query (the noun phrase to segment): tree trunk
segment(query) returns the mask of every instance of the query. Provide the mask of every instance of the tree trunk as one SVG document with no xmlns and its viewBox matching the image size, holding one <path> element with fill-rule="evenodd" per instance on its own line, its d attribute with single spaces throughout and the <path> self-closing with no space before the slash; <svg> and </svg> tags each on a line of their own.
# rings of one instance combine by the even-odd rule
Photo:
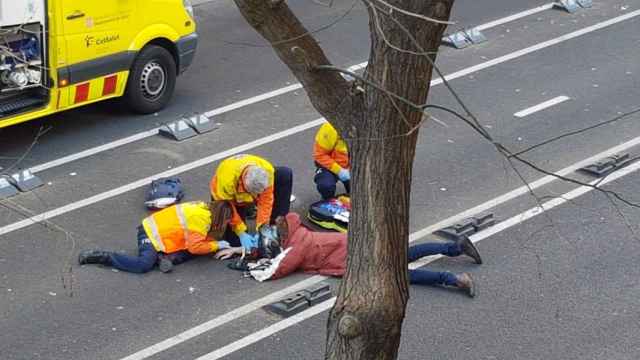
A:
<svg viewBox="0 0 640 360">
<path fill-rule="evenodd" d="M 448 20 L 454 0 L 363 0 L 370 17 L 371 48 L 369 62 L 362 81 L 347 82 L 336 73 L 318 65 L 330 65 L 328 60 L 315 40 L 300 23 L 282 0 L 234 0 L 245 18 L 274 48 L 277 54 L 302 83 L 314 107 L 337 128 L 348 143 L 352 166 L 351 195 L 353 209 L 349 227 L 349 248 L 346 273 L 341 283 L 337 301 L 331 312 L 327 326 L 326 359 L 396 359 L 402 324 L 408 299 L 407 256 L 412 167 L 418 131 L 424 114 L 394 96 L 399 96 L 415 104 L 425 104 L 428 94 L 432 68 L 427 56 L 415 54 L 429 52 L 434 60 L 445 25 L 427 20 L 423 17 Z M 369 84 L 374 83 L 384 92 Z M 408 15 L 404 11 L 420 15 Z"/>
<path fill-rule="evenodd" d="M 412 169 L 418 131 L 410 132 L 421 123 L 423 114 L 396 100 L 394 104 L 386 93 L 365 86 L 363 109 L 343 134 L 348 140 L 352 166 L 352 213 L 349 226 L 349 246 L 347 271 L 340 285 L 338 299 L 328 319 L 326 359 L 396 359 L 402 323 L 408 298 L 407 257 Z M 397 13 L 393 15 L 420 44 L 419 50 L 401 27 L 387 16 L 369 6 L 371 40 L 372 44 L 369 63 L 364 78 L 417 104 L 426 103 L 432 69 L 427 57 L 408 54 L 389 48 L 382 35 L 394 46 L 416 52 L 436 52 L 445 26 L 435 24 Z M 453 1 L 435 1 L 414 0 L 389 2 L 403 9 L 437 19 L 448 19 Z"/>
</svg>

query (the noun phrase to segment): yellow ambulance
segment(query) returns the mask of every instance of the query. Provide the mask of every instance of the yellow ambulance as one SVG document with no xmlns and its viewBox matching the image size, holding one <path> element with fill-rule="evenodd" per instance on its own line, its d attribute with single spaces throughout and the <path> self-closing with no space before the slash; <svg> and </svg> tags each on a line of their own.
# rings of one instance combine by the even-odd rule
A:
<svg viewBox="0 0 640 360">
<path fill-rule="evenodd" d="M 110 98 L 120 97 L 133 110 L 139 113 L 151 113 L 162 109 L 172 96 L 177 76 L 188 68 L 194 58 L 198 37 L 190 0 L 0 0 L 0 128 Z"/>
</svg>

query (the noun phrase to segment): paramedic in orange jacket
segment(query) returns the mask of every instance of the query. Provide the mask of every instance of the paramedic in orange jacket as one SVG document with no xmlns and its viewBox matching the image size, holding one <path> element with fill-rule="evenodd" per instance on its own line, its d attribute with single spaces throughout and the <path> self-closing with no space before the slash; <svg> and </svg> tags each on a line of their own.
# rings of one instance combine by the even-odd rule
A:
<svg viewBox="0 0 640 360">
<path fill-rule="evenodd" d="M 342 182 L 348 194 L 350 191 L 350 165 L 347 145 L 334 127 L 329 123 L 324 123 L 317 132 L 314 145 L 313 156 L 317 168 L 314 180 L 323 199 L 328 199 L 334 197 L 336 190 L 336 185 L 338 181 Z"/>
<path fill-rule="evenodd" d="M 84 250 L 79 255 L 79 264 L 103 264 L 126 272 L 143 273 L 150 271 L 160 259 L 170 262 L 163 264 L 159 264 L 163 272 L 170 270 L 173 264 L 177 264 L 188 260 L 194 255 L 203 255 L 213 253 L 229 247 L 229 243 L 223 240 L 218 241 L 208 234 L 211 230 L 220 231 L 225 228 L 231 217 L 232 213 L 231 205 L 225 201 L 215 201 L 208 204 L 204 202 L 188 202 L 171 206 L 155 213 L 144 219 L 138 229 L 138 256 L 133 256 L 112 252 L 97 250 Z"/>
<path fill-rule="evenodd" d="M 224 238 L 234 246 L 242 245 L 245 249 L 250 250 L 257 247 L 258 235 L 250 235 L 244 220 L 248 206 L 255 203 L 257 210 L 256 229 L 260 229 L 262 225 L 273 223 L 276 217 L 285 215 L 289 212 L 292 187 L 292 170 L 287 167 L 275 167 L 268 161 L 255 155 L 241 154 L 226 159 L 220 163 L 210 183 L 210 191 L 213 199 L 229 201 L 232 205 L 233 211 L 230 227 L 225 233 Z"/>
</svg>

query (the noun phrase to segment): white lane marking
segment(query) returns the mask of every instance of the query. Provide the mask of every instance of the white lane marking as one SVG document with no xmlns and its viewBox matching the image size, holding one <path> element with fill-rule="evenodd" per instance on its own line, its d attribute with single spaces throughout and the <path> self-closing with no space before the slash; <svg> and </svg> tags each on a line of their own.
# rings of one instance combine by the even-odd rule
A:
<svg viewBox="0 0 640 360">
<path fill-rule="evenodd" d="M 596 189 L 583 185 L 572 190 L 560 196 L 546 202 L 539 206 L 534 207 L 520 214 L 514 216 L 469 237 L 474 243 L 478 242 L 509 228 L 514 226 L 572 200 Z M 589 182 L 590 185 L 596 185 L 600 187 L 634 172 L 640 169 L 640 162 L 636 162 L 610 174 L 603 180 L 600 178 Z M 413 263 L 408 267 L 411 269 L 418 268 L 444 256 L 436 255 L 423 258 Z"/>
<path fill-rule="evenodd" d="M 284 320 L 282 320 L 257 332 L 245 337 L 205 355 L 197 358 L 196 360 L 212 360 L 219 359 L 234 352 L 259 341 L 280 331 L 290 327 L 307 319 L 328 310 L 334 305 L 336 298 L 334 297 Z"/>
<path fill-rule="evenodd" d="M 547 10 L 554 8 L 554 3 L 549 3 L 544 5 L 517 13 L 500 19 L 477 26 L 476 28 L 481 31 L 494 27 L 525 17 Z"/>
<path fill-rule="evenodd" d="M 238 312 L 232 316 L 224 315 L 197 326 L 197 331 L 192 332 L 189 330 L 144 349 L 121 360 L 141 360 L 188 340 L 198 335 L 208 331 L 227 322 L 243 316 L 245 312 Z M 528 188 L 523 186 L 492 200 L 491 200 L 414 233 L 410 237 L 410 241 L 414 241 L 427 235 L 438 229 L 452 224 L 463 219 L 489 209 L 519 196 L 528 192 Z M 555 174 L 566 175 L 599 159 L 614 154 L 623 150 L 640 144 L 640 136 L 634 139 L 593 156 L 589 158 L 563 169 Z M 557 179 L 552 176 L 546 176 L 530 184 L 533 190 Z M 446 77 L 448 79 L 455 78 L 469 74 L 463 70 Z M 256 309 L 262 306 L 257 302 L 246 305 L 245 309 Z M 493 65 L 488 65 L 487 62 L 474 67 L 476 72 L 477 71 Z M 0 229 L 0 235 L 15 230 L 6 226 Z M 307 280 L 311 280 L 315 283 L 321 281 L 325 277 L 313 277 Z M 282 291 L 289 293 L 289 288 Z M 435 79 L 432 84 L 437 81 L 442 79 Z M 491 61 L 500 60 L 500 58 Z"/>
<path fill-rule="evenodd" d="M 522 118 L 534 113 L 548 108 L 566 101 L 570 99 L 569 97 L 562 95 L 564 96 L 559 96 L 541 103 L 522 110 L 514 114 L 514 116 Z"/>
<path fill-rule="evenodd" d="M 270 302 L 274 297 L 269 294 L 269 300 L 259 299 L 238 309 L 195 327 L 195 331 L 189 330 L 137 352 L 120 360 L 141 360 L 151 356 L 190 339 L 240 317 L 263 306 L 265 301 Z M 527 186 L 523 186 L 514 190 L 429 226 L 410 234 L 409 241 L 414 242 L 440 229 L 497 206 L 529 192 Z M 640 136 L 632 140 L 617 146 L 574 164 L 559 171 L 555 174 L 563 176 L 600 159 L 622 151 L 623 150 L 640 144 Z M 529 184 L 534 190 L 558 179 L 548 175 Z M 277 292 L 277 297 L 295 292 L 300 287 L 296 284 Z M 323 276 L 314 276 L 305 280 L 305 287 L 327 279 Z"/>
<path fill-rule="evenodd" d="M 282 95 L 286 93 L 300 89 L 304 88 L 300 83 L 296 83 L 291 85 L 243 100 L 209 111 L 204 114 L 209 117 L 210 117 L 238 109 L 259 102 L 275 97 Z"/>
<path fill-rule="evenodd" d="M 31 167 L 32 172 L 36 173 L 42 171 L 106 151 L 158 134 L 159 128 L 154 128 L 140 133 L 95 147 L 48 162 Z M 242 107 L 250 105 L 297 90 L 302 88 L 301 83 L 297 83 L 246 99 L 218 108 L 206 112 L 206 116 L 213 116 L 235 110 Z M 532 13 L 540 11 L 538 7 L 530 10 L 480 25 L 478 28 L 487 29 L 524 16 L 523 14 L 533 11 Z M 367 66 L 367 61 L 348 67 L 348 71 L 357 71 Z M 435 85 L 440 84 L 432 80 L 431 85 Z M 448 80 L 454 79 L 447 77 Z"/>
<path fill-rule="evenodd" d="M 181 333 L 137 352 L 126 357 L 120 360 L 138 360 L 147 358 L 172 347 L 178 344 L 188 340 L 250 313 L 268 304 L 279 300 L 288 295 L 313 285 L 325 279 L 325 277 L 316 275 L 281 290 L 272 293 L 266 296 L 213 319 L 196 326 Z"/>
<path fill-rule="evenodd" d="M 51 210 L 0 228 L 0 235 L 6 234 L 11 232 L 58 216 L 119 195 L 146 185 L 156 178 L 172 176 L 200 167 L 236 154 L 238 154 L 289 136 L 318 126 L 324 122 L 324 119 L 318 119 L 265 137 L 200 159 L 180 166 L 133 182 L 70 204 Z"/>
<path fill-rule="evenodd" d="M 61 165 L 105 151 L 124 145 L 147 138 L 148 137 L 158 134 L 158 128 L 138 133 L 128 137 L 124 138 L 105 144 L 57 159 L 49 162 L 34 166 L 30 170 L 34 173 L 40 172 Z"/>
<path fill-rule="evenodd" d="M 601 22 L 567 34 L 534 45 L 511 53 L 485 62 L 450 74 L 445 76 L 446 80 L 451 80 L 500 64 L 546 48 L 581 36 L 597 30 L 605 28 L 640 15 L 640 10 L 635 10 L 635 11 Z M 437 79 L 431 83 L 432 86 L 442 82 L 442 79 Z"/>
<path fill-rule="evenodd" d="M 58 216 L 96 203 L 122 194 L 146 185 L 156 178 L 172 176 L 197 168 L 228 157 L 306 130 L 318 126 L 323 123 L 325 119 L 318 119 L 313 121 L 279 132 L 243 145 L 238 146 L 183 165 L 139 180 L 70 204 L 54 209 L 42 213 L 20 221 L 0 227 L 0 236 Z M 562 176 L 566 175 L 576 170 L 600 159 L 614 154 L 640 143 L 640 136 L 602 152 L 559 171 L 555 174 Z M 525 185 L 494 200 L 494 204 L 499 199 L 506 201 L 529 191 Z M 553 176 L 548 175 L 530 184 L 533 190 L 555 180 Z M 475 208 L 486 207 L 486 203 Z"/>
<path fill-rule="evenodd" d="M 220 159 L 217 153 L 211 156 L 189 163 L 179 167 L 132 183 L 59 208 L 51 210 L 28 219 L 0 228 L 0 235 L 59 215 L 121 194 L 145 185 L 155 178 L 162 176 L 172 176 L 199 166 L 205 165 Z M 626 14 L 559 37 L 474 66 L 445 76 L 448 81 L 479 71 L 533 52 L 603 28 L 640 15 L 640 9 Z M 323 120 L 315 120 L 255 141 L 218 154 L 235 154 L 234 149 L 243 149 L 247 150 L 319 125 Z M 438 78 L 431 81 L 431 86 L 442 83 L 442 78 Z M 172 175 L 163 175 L 168 173 Z"/>
<path fill-rule="evenodd" d="M 242 338 L 234 342 L 196 359 L 197 360 L 216 360 L 250 345 L 287 328 L 328 310 L 334 305 L 337 298 L 333 297 L 290 318 L 283 320 L 263 329 Z M 569 201 L 594 190 L 593 188 L 586 186 L 581 186 L 559 197 L 542 204 L 542 207 L 538 206 L 510 218 L 476 234 L 469 237 L 475 243 L 521 223 L 529 219 L 541 214 Z M 631 165 L 613 173 L 600 182 L 601 186 L 627 175 L 640 169 L 640 162 L 636 162 Z M 410 264 L 409 268 L 414 269 L 426 265 L 444 256 L 437 255 L 424 258 Z M 598 183 L 599 179 L 589 183 L 592 185 Z"/>
</svg>

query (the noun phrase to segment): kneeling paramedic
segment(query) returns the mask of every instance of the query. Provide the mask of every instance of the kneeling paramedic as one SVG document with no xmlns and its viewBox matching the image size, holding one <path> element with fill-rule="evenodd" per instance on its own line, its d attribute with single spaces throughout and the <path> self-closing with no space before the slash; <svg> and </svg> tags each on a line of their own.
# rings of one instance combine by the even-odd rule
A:
<svg viewBox="0 0 640 360">
<path fill-rule="evenodd" d="M 347 245 L 347 233 L 320 232 L 312 231 L 301 224 L 300 215 L 291 212 L 285 218 L 279 217 L 276 221 L 278 240 L 283 249 L 275 258 L 265 262 L 258 261 L 257 266 L 249 266 L 249 271 L 252 277 L 259 281 L 282 278 L 296 271 L 303 271 L 310 274 L 319 274 L 327 276 L 343 276 L 346 269 Z M 472 258 L 477 264 L 481 264 L 482 260 L 477 250 L 468 237 L 464 236 L 457 240 L 444 243 L 423 243 L 409 247 L 408 262 L 410 263 L 426 256 L 439 254 L 454 257 L 464 254 Z M 463 290 L 471 297 L 475 297 L 475 288 L 471 275 L 465 272 L 457 274 L 444 271 L 433 271 L 422 269 L 409 269 L 409 280 L 411 284 L 428 285 L 445 285 Z M 232 247 L 221 251 L 214 256 L 219 259 L 225 259 L 242 252 L 242 247 Z"/>
<path fill-rule="evenodd" d="M 233 214 L 229 227 L 223 237 L 234 246 L 242 245 L 245 249 L 249 251 L 257 246 L 258 234 L 252 235 L 248 233 L 248 228 L 245 223 L 248 207 L 255 203 L 257 212 L 256 221 L 256 228 L 258 232 L 262 226 L 273 223 L 277 216 L 284 216 L 289 212 L 292 187 L 292 170 L 287 167 L 274 167 L 269 161 L 254 155 L 243 154 L 228 158 L 220 163 L 210 183 L 210 190 L 213 200 L 225 200 L 230 202 L 233 210 Z"/>
<path fill-rule="evenodd" d="M 144 219 L 138 229 L 137 241 L 138 245 L 138 255 L 134 256 L 99 250 L 86 250 L 81 252 L 79 256 L 79 264 L 103 264 L 125 272 L 142 273 L 150 271 L 157 263 L 163 272 L 170 271 L 173 265 L 181 263 L 190 259 L 195 255 L 206 255 L 229 247 L 229 243 L 225 241 L 218 241 L 209 235 L 209 231 L 222 231 L 231 219 L 232 211 L 231 205 L 225 201 L 215 201 L 208 204 L 204 202 L 188 202 L 171 206 L 155 213 Z"/>
<path fill-rule="evenodd" d="M 324 200 L 335 197 L 336 187 L 338 181 L 342 182 L 347 193 L 350 193 L 350 165 L 347 144 L 333 126 L 329 123 L 324 123 L 319 129 L 316 135 L 313 153 L 313 158 L 317 169 L 314 178 L 318 191 Z"/>
</svg>

